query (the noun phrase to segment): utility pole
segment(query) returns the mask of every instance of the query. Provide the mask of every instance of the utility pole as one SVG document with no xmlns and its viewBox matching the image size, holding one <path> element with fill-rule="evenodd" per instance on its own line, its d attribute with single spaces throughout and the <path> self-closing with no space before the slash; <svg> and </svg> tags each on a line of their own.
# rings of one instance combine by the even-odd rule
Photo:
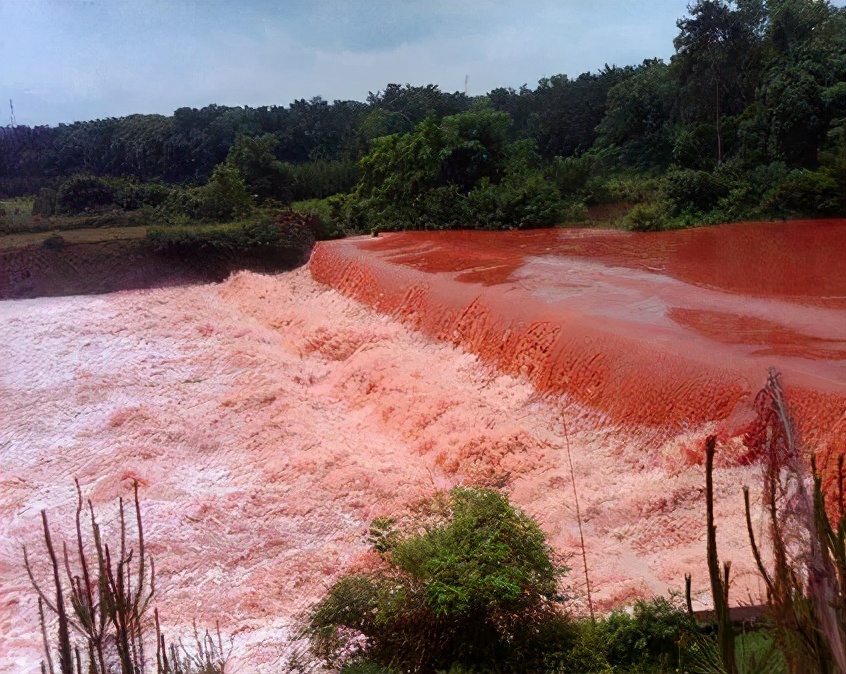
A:
<svg viewBox="0 0 846 674">
<path fill-rule="evenodd" d="M 10 125 L 11 129 L 16 127 L 16 122 L 13 104 L 13 101 L 10 97 L 9 101 L 10 109 Z"/>
</svg>

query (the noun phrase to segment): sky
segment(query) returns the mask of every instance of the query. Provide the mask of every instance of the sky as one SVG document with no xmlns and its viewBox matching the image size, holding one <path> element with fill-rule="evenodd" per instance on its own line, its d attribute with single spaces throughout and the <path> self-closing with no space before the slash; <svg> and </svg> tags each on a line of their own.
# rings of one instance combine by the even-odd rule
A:
<svg viewBox="0 0 846 674">
<path fill-rule="evenodd" d="M 637 64 L 650 57 L 670 58 L 676 20 L 685 14 L 686 0 L 61 0 L 0 0 L 0 126 L 10 123 L 9 99 L 13 100 L 17 124 L 52 124 L 141 113 L 169 114 L 177 108 L 210 105 L 286 105 L 299 98 L 362 99 L 389 83 L 436 84 L 443 90 L 481 94 L 500 86 L 535 86 L 540 78 L 563 73 L 573 76 L 611 64 Z"/>
</svg>

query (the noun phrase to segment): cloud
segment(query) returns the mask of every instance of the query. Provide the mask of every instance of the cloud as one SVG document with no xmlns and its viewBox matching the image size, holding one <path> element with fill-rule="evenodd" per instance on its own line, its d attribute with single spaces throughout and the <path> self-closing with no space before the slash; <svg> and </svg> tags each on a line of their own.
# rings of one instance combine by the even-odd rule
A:
<svg viewBox="0 0 846 674">
<path fill-rule="evenodd" d="M 388 83 L 437 84 L 446 91 L 462 90 L 469 75 L 469 94 L 479 94 L 499 86 L 534 85 L 540 77 L 563 73 L 574 76 L 610 63 L 624 65 L 671 54 L 675 18 L 683 14 L 686 0 L 571 0 L 562 3 L 537 0 L 432 0 L 327 2 L 296 0 L 285 2 L 114 2 L 103 0 L 74 3 L 35 0 L 0 4 L 0 23 L 8 27 L 0 43 L 0 99 L 14 97 L 20 123 L 48 123 L 147 112 L 168 114 L 178 107 L 210 104 L 251 105 L 286 104 L 295 99 L 321 95 L 327 99 L 365 99 L 367 92 L 381 89 Z"/>
</svg>

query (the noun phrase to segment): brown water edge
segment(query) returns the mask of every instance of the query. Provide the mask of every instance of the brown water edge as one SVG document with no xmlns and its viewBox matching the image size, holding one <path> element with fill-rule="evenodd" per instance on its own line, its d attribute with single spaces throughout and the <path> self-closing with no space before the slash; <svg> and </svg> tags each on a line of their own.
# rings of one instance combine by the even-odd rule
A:
<svg viewBox="0 0 846 674">
<path fill-rule="evenodd" d="M 0 300 L 106 293 L 128 290 L 224 281 L 233 271 L 244 270 L 271 272 L 291 269 L 306 263 L 310 250 L 302 247 L 270 246 L 250 252 L 225 251 L 212 249 L 198 252 L 189 256 L 155 251 L 144 240 L 128 239 L 79 243 L 66 243 L 58 236 L 37 244 L 11 248 L 0 248 Z"/>
</svg>

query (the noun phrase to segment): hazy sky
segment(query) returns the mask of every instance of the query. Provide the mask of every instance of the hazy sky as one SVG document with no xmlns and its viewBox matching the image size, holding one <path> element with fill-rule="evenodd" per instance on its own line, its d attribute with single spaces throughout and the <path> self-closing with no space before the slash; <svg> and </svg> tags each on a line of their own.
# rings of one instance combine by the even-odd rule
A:
<svg viewBox="0 0 846 674">
<path fill-rule="evenodd" d="M 13 99 L 18 124 L 49 124 L 138 113 L 169 113 L 181 106 L 201 107 L 210 103 L 257 106 L 288 103 L 297 98 L 361 99 L 389 83 L 436 84 L 446 91 L 463 90 L 468 76 L 468 94 L 480 94 L 498 86 L 535 86 L 539 78 L 560 73 L 574 75 L 610 64 L 634 64 L 651 57 L 670 58 L 676 19 L 684 14 L 687 0 L 233 0 L 0 0 L 0 125 L 9 123 L 8 98 Z"/>
</svg>

